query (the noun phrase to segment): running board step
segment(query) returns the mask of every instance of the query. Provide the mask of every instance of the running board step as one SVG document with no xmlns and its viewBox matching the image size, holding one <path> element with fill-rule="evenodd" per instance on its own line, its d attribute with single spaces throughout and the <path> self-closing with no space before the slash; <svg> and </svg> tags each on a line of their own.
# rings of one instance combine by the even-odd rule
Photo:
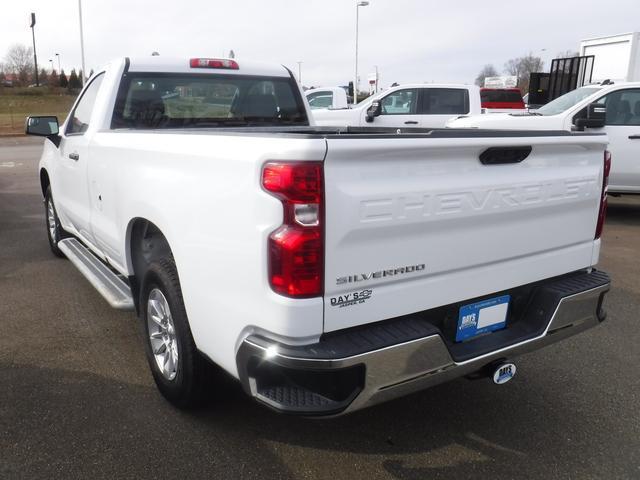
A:
<svg viewBox="0 0 640 480">
<path fill-rule="evenodd" d="M 130 287 L 117 274 L 112 271 L 75 238 L 67 238 L 58 242 L 58 247 L 81 273 L 107 301 L 114 308 L 120 310 L 134 310 L 134 304 Z"/>
</svg>

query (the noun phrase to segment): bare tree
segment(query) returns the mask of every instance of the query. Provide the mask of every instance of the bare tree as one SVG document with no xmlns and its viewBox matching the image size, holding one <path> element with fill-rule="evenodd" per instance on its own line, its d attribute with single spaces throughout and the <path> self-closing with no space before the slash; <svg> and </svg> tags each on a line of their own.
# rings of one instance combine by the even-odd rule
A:
<svg viewBox="0 0 640 480">
<path fill-rule="evenodd" d="M 496 68 L 491 64 L 486 64 L 479 73 L 475 80 L 475 84 L 480 87 L 484 86 L 484 80 L 488 77 L 492 77 L 498 75 Z"/>
<path fill-rule="evenodd" d="M 522 57 L 512 59 L 505 63 L 504 68 L 505 73 L 517 77 L 518 81 L 518 86 L 523 94 L 528 92 L 529 86 L 530 74 L 536 72 L 541 72 L 544 67 L 544 63 L 541 58 L 530 53 Z"/>
<path fill-rule="evenodd" d="M 559 52 L 556 56 L 556 58 L 564 59 L 565 58 L 570 58 L 579 56 L 579 53 L 574 50 L 566 50 L 562 52 Z"/>
<path fill-rule="evenodd" d="M 33 62 L 33 49 L 20 44 L 14 44 L 9 49 L 5 58 L 6 67 L 7 71 L 16 75 L 18 82 L 22 85 L 27 85 L 33 72 L 34 67 Z"/>
</svg>

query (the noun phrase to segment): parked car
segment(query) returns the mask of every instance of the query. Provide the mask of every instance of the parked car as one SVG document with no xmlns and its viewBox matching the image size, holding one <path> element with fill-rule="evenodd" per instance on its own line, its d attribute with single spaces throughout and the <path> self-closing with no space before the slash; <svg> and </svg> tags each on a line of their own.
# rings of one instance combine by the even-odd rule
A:
<svg viewBox="0 0 640 480">
<path fill-rule="evenodd" d="M 337 109 L 348 108 L 349 102 L 347 92 L 343 87 L 324 87 L 322 88 L 310 89 L 305 92 L 306 97 L 312 110 L 321 109 Z"/>
<path fill-rule="evenodd" d="M 586 130 L 596 133 L 606 133 L 609 139 L 609 146 L 613 159 L 609 183 L 609 193 L 617 194 L 632 193 L 640 193 L 640 115 L 640 82 L 616 83 L 606 82 L 576 89 L 527 114 L 498 114 L 487 116 L 470 116 L 452 121 L 447 125 L 454 128 L 468 127 L 496 129 L 565 130 L 569 131 Z"/>
<path fill-rule="evenodd" d="M 340 126 L 410 127 L 437 128 L 444 127 L 447 121 L 460 115 L 481 113 L 479 89 L 475 86 L 461 85 L 416 84 L 396 86 L 370 97 L 353 107 L 337 110 L 313 110 L 316 125 Z"/>
<path fill-rule="evenodd" d="M 512 113 L 525 111 L 525 104 L 520 89 L 516 88 L 480 88 L 481 106 L 485 111 L 485 113 L 499 113 L 503 112 Z"/>
<path fill-rule="evenodd" d="M 606 202 L 604 193 L 608 164 L 605 135 L 562 132 L 491 132 L 467 130 L 316 128 L 297 81 L 285 67 L 212 58 L 170 59 L 152 56 L 113 62 L 89 80 L 61 127 L 55 117 L 28 117 L 26 133 L 47 137 L 39 168 L 49 242 L 54 255 L 66 256 L 115 308 L 137 310 L 144 333 L 144 348 L 153 377 L 161 393 L 176 406 L 188 407 L 198 400 L 204 385 L 214 381 L 209 368 L 211 361 L 239 380 L 248 394 L 277 411 L 307 415 L 336 415 L 369 406 L 464 375 L 488 375 L 499 385 L 511 379 L 517 370 L 511 357 L 563 339 L 604 321 L 603 298 L 609 287 L 608 275 L 596 269 Z M 117 343 L 112 326 L 105 324 L 105 336 Z"/>
</svg>

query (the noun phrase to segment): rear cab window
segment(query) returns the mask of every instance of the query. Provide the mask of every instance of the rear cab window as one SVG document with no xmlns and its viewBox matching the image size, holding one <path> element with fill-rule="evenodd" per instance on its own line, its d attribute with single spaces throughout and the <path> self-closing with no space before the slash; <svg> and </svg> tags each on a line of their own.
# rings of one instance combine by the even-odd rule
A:
<svg viewBox="0 0 640 480">
<path fill-rule="evenodd" d="M 259 126 L 305 125 L 309 124 L 304 104 L 297 86 L 293 78 L 213 74 L 144 73 L 128 72 L 122 79 L 112 119 L 112 129 L 142 129 Z"/>
<path fill-rule="evenodd" d="M 451 115 L 468 114 L 470 109 L 469 104 L 469 95 L 467 89 L 455 88 L 426 88 L 422 90 L 421 106 L 420 113 L 430 115 Z"/>
</svg>

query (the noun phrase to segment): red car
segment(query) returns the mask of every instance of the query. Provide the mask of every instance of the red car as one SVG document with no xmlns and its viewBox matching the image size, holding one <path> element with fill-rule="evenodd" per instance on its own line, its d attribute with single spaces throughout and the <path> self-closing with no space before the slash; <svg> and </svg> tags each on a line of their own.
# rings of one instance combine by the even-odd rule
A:
<svg viewBox="0 0 640 480">
<path fill-rule="evenodd" d="M 490 88 L 480 88 L 481 103 L 481 107 L 487 109 L 518 109 L 525 110 L 525 105 L 520 90 L 517 88 L 502 88 L 498 89 Z"/>
</svg>

